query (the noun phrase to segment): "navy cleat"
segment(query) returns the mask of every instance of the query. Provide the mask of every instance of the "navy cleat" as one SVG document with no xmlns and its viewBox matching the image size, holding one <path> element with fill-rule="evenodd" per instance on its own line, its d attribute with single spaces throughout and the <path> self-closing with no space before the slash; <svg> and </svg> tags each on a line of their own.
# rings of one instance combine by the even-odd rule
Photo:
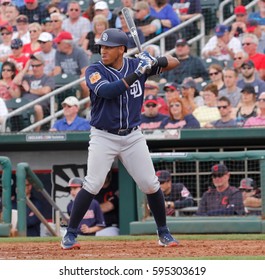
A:
<svg viewBox="0 0 265 280">
<path fill-rule="evenodd" d="M 74 233 L 70 232 L 66 232 L 65 236 L 62 239 L 61 244 L 61 248 L 65 250 L 78 249 L 80 249 L 81 245 L 80 247 L 80 244 L 74 239 L 78 236 Z"/>
<path fill-rule="evenodd" d="M 179 242 L 174 238 L 173 237 L 170 233 L 167 227 L 163 227 L 156 232 L 158 232 L 159 242 L 159 246 L 168 247 L 174 247 L 178 246 Z"/>
</svg>

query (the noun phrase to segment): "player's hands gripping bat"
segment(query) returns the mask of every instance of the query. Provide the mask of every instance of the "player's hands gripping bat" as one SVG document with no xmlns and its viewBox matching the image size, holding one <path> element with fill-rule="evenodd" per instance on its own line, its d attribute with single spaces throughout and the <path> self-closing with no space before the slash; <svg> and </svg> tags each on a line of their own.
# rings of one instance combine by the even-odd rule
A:
<svg viewBox="0 0 265 280">
<path fill-rule="evenodd" d="M 157 65 L 158 61 L 157 58 L 153 57 L 151 54 L 146 51 L 144 51 L 140 53 L 137 55 L 138 58 L 148 60 L 148 58 L 151 62 L 152 67 L 153 66 Z"/>
<path fill-rule="evenodd" d="M 140 61 L 138 65 L 136 70 L 135 71 L 136 75 L 139 77 L 145 73 L 149 70 L 150 70 L 152 66 L 151 64 L 151 60 L 149 59 L 140 59 Z"/>
</svg>

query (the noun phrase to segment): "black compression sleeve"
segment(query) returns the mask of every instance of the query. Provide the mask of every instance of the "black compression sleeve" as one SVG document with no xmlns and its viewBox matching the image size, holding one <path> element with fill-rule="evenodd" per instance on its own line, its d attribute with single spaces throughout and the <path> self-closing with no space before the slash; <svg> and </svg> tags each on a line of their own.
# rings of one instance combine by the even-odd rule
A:
<svg viewBox="0 0 265 280">
<path fill-rule="evenodd" d="M 125 82 L 130 86 L 139 78 L 137 74 L 135 73 L 133 73 L 124 78 Z"/>
<path fill-rule="evenodd" d="M 166 57 L 158 57 L 157 60 L 157 66 L 162 67 L 163 68 L 168 66 L 168 61 Z"/>
</svg>

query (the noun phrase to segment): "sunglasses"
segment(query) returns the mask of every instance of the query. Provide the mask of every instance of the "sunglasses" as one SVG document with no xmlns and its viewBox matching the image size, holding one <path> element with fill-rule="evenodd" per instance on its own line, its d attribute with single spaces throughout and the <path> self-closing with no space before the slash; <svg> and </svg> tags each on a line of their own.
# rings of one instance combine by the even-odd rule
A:
<svg viewBox="0 0 265 280">
<path fill-rule="evenodd" d="M 248 46 L 254 43 L 249 43 L 251 42 L 247 43 L 242 43 L 242 47 L 243 46 L 247 45 Z"/>
<path fill-rule="evenodd" d="M 10 32 L 6 33 L 8 32 L 4 32 L 0 34 L 3 36 L 8 35 L 12 34 Z"/>
<path fill-rule="evenodd" d="M 252 192 L 252 190 L 246 189 L 240 189 L 241 192 L 245 192 L 248 193 Z"/>
<path fill-rule="evenodd" d="M 241 68 L 241 69 L 246 70 L 251 70 L 252 68 L 253 67 L 244 66 L 242 67 Z"/>
<path fill-rule="evenodd" d="M 33 69 L 34 68 L 42 66 L 44 64 L 33 64 L 31 65 Z"/>
<path fill-rule="evenodd" d="M 234 60 L 240 60 L 244 57 L 235 57 Z"/>
<path fill-rule="evenodd" d="M 12 50 L 15 50 L 13 49 L 17 50 L 23 47 L 18 46 L 20 47 L 11 47 Z"/>
<path fill-rule="evenodd" d="M 156 104 L 146 104 L 145 106 L 148 108 L 152 107 L 153 108 L 154 108 L 158 105 Z"/>
<path fill-rule="evenodd" d="M 8 6 L 12 4 L 9 2 L 4 2 L 6 3 L 2 3 L 1 5 L 6 6 Z"/>
<path fill-rule="evenodd" d="M 140 12 L 140 10 L 136 10 L 134 9 L 135 12 Z"/>
<path fill-rule="evenodd" d="M 70 11 L 73 11 L 78 12 L 80 10 L 78 9 L 72 9 L 74 8 L 70 9 Z"/>
<path fill-rule="evenodd" d="M 218 73 L 220 72 L 218 72 L 213 72 L 208 74 L 211 76 L 220 74 Z"/>
<path fill-rule="evenodd" d="M 29 33 L 37 33 L 39 31 L 35 30 L 30 30 Z"/>
<path fill-rule="evenodd" d="M 60 21 L 58 20 L 51 20 L 51 22 L 55 22 L 56 23 Z"/>
<path fill-rule="evenodd" d="M 221 174 L 212 174 L 212 178 L 220 178 L 224 176 L 225 175 L 227 175 L 225 174 L 227 173 L 223 174 L 219 173 Z"/>
<path fill-rule="evenodd" d="M 265 98 L 261 98 L 257 100 L 260 102 L 265 102 Z"/>
<path fill-rule="evenodd" d="M 228 106 L 226 105 L 224 106 L 218 106 L 216 107 L 220 110 L 221 109 L 227 109 Z"/>
<path fill-rule="evenodd" d="M 166 89 L 165 92 L 174 92 L 176 90 L 173 89 Z M 175 89 L 177 90 L 179 89 Z"/>
<path fill-rule="evenodd" d="M 2 72 L 13 72 L 11 71 L 13 70 L 4 68 L 3 70 L 2 68 Z"/>
<path fill-rule="evenodd" d="M 170 104 L 170 108 L 175 107 L 180 107 L 180 104 L 178 103 L 174 103 L 176 104 Z"/>
</svg>

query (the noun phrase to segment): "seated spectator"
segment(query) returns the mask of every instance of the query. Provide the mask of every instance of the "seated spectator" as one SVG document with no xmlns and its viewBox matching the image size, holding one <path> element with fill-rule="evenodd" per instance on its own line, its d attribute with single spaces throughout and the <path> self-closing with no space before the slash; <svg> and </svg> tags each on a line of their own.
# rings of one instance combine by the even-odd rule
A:
<svg viewBox="0 0 265 280">
<path fill-rule="evenodd" d="M 99 203 L 104 216 L 106 227 L 96 233 L 96 236 L 115 236 L 119 235 L 119 196 L 118 185 L 113 183 L 112 176 L 112 170 L 110 170 L 106 177 L 106 179 L 102 187 L 99 192 L 95 197 L 95 198 Z"/>
<path fill-rule="evenodd" d="M 88 235 L 92 236 L 96 234 L 96 233 L 104 228 L 105 228 L 105 223 L 104 216 L 102 212 L 99 204 L 97 200 L 93 199 L 89 208 L 80 223 L 78 227 L 78 231 L 77 233 L 81 235 Z M 83 180 L 78 177 L 74 177 L 69 180 L 68 187 L 70 187 L 70 193 L 72 197 L 72 199 L 67 206 L 67 212 L 70 217 L 71 213 L 73 206 L 74 200 L 76 196 L 81 189 L 83 184 Z"/>
<path fill-rule="evenodd" d="M 212 84 L 209 84 L 203 89 L 202 94 L 204 101 L 204 105 L 202 106 L 197 107 L 193 112 L 194 117 L 199 121 L 201 127 L 203 127 L 208 123 L 220 119 L 220 113 L 217 107 L 218 91 L 217 86 L 211 83 Z"/>
<path fill-rule="evenodd" d="M 27 56 L 29 57 L 30 55 L 35 53 L 41 51 L 40 46 L 40 44 L 38 40 L 40 33 L 41 35 L 42 29 L 40 24 L 35 22 L 36 23 L 33 23 L 29 24 L 30 42 L 31 43 L 25 44 L 23 46 L 23 53 Z"/>
<path fill-rule="evenodd" d="M 245 178 L 240 181 L 240 184 L 239 189 L 242 193 L 243 199 L 243 203 L 245 207 L 245 210 L 246 214 L 251 215 L 261 215 L 261 211 L 259 210 L 249 210 L 248 207 L 253 208 L 258 208 L 262 206 L 261 194 L 261 190 L 257 186 L 256 182 L 251 178 Z"/>
<path fill-rule="evenodd" d="M 241 96 L 241 87 L 240 89 L 237 85 L 238 79 L 238 75 L 237 70 L 236 70 L 233 68 L 225 68 L 223 71 L 224 85 L 225 85 L 224 89 L 220 90 L 219 93 L 218 97 L 226 96 L 230 100 L 232 108 L 233 107 L 237 107 L 238 103 L 240 102 Z"/>
<path fill-rule="evenodd" d="M 238 80 L 242 79 L 243 78 L 241 70 L 241 67 L 244 62 L 244 61 L 248 60 L 248 54 L 246 53 L 242 50 L 237 52 L 236 52 L 234 56 L 233 66 L 235 70 L 236 69 L 238 73 Z"/>
<path fill-rule="evenodd" d="M 41 28 L 42 32 L 46 32 L 51 33 L 52 31 L 52 26 L 51 19 L 50 17 L 46 17 L 46 18 L 42 20 Z"/>
<path fill-rule="evenodd" d="M 221 118 L 217 120 L 206 124 L 204 127 L 209 128 L 222 128 L 237 127 L 237 123 L 235 119 L 232 116 L 232 107 L 230 101 L 227 97 L 223 96 L 218 99 L 218 102 L 217 107 L 220 113 Z"/>
<path fill-rule="evenodd" d="M 89 121 L 84 118 L 78 116 L 79 106 L 79 102 L 77 98 L 73 96 L 66 97 L 62 104 L 64 116 L 62 119 L 56 121 L 50 131 L 79 131 L 83 130 L 86 131 L 90 130 L 90 126 Z"/>
<path fill-rule="evenodd" d="M 247 31 L 247 25 L 246 27 L 247 19 L 248 15 L 245 6 L 241 5 L 237 6 L 236 6 L 234 10 L 234 13 L 236 17 L 235 23 L 234 21 L 231 26 L 230 37 L 240 37 L 244 33 Z"/>
<path fill-rule="evenodd" d="M 170 172 L 166 170 L 160 170 L 156 172 L 156 176 L 157 176 L 160 183 L 161 190 L 163 191 L 165 200 L 166 215 L 169 216 L 175 216 L 175 210 L 181 209 L 187 207 L 191 207 L 194 205 L 194 201 L 192 196 L 190 192 L 187 188 L 183 183 L 174 183 L 172 182 L 172 178 Z"/>
<path fill-rule="evenodd" d="M 209 75 L 211 82 L 217 86 L 218 90 L 218 91 L 224 89 L 225 87 L 224 81 L 223 78 L 223 67 L 221 65 L 217 64 L 211 64 L 208 69 L 209 73 Z"/>
<path fill-rule="evenodd" d="M 236 109 L 236 120 L 238 124 L 238 126 L 243 126 L 247 119 L 251 117 L 255 117 L 257 116 L 258 108 L 256 100 L 256 95 L 254 87 L 246 85 L 241 91 L 242 94 L 241 101 Z"/>
<path fill-rule="evenodd" d="M 5 116 L 8 114 L 8 110 L 6 106 L 5 102 L 0 96 L 0 128 L 1 130 L 1 125 Z"/>
<path fill-rule="evenodd" d="M 54 39 L 56 37 L 63 31 L 64 31 L 62 26 L 64 18 L 65 18 L 63 14 L 56 12 L 57 13 L 52 13 L 50 16 L 51 19 L 52 31 L 51 33 Z"/>
<path fill-rule="evenodd" d="M 179 129 L 196 128 L 200 128 L 200 125 L 197 119 L 191 114 L 188 111 L 184 104 L 183 99 L 179 98 L 174 98 L 169 101 L 169 117 L 165 118 L 162 122 L 160 128 L 163 129 Z"/>
<path fill-rule="evenodd" d="M 155 129 L 159 129 L 163 120 L 168 116 L 160 113 L 159 112 L 159 108 L 157 98 L 155 95 L 147 95 L 144 100 L 143 107 L 144 107 L 144 111 L 141 115 L 141 122 L 140 126 L 143 130 L 145 129 L 150 130 Z"/>
<path fill-rule="evenodd" d="M 15 27 L 17 31 L 13 33 L 12 39 L 16 39 L 17 38 L 22 40 L 23 44 L 27 44 L 30 43 L 29 23 L 28 17 L 26 15 L 20 14 L 16 19 L 16 27 Z"/>
<path fill-rule="evenodd" d="M 165 93 L 165 99 L 167 104 L 169 104 L 170 99 L 175 98 L 175 97 L 180 98 L 181 96 L 181 88 L 177 83 L 171 82 L 173 83 L 166 83 L 163 89 Z"/>
<path fill-rule="evenodd" d="M 244 124 L 244 127 L 264 127 L 265 125 L 265 92 L 264 92 L 262 93 L 261 93 L 258 99 L 258 112 L 257 116 L 248 118 Z"/>
<path fill-rule="evenodd" d="M 5 24 L 7 25 L 4 25 L 0 26 L 1 37 L 0 50 L 0 62 L 3 62 L 7 60 L 8 56 L 8 55 L 12 53 L 11 46 L 11 42 L 12 38 L 13 30 L 12 26 Z"/>
<path fill-rule="evenodd" d="M 211 175 L 213 184 L 203 195 L 199 203 L 199 206 L 196 215 L 201 216 L 222 216 L 241 215 L 245 214 L 243 202 L 242 195 L 238 188 L 229 185 L 230 174 L 227 168 L 224 164 L 216 164 L 211 167 Z"/>
<path fill-rule="evenodd" d="M 216 59 L 220 61 L 229 61 L 233 59 L 235 53 L 241 49 L 241 43 L 239 39 L 235 37 L 230 38 L 229 27 L 225 25 L 217 25 L 215 28 L 215 35 L 211 37 L 202 50 L 202 57 L 206 59 L 207 58 L 211 57 Z"/>
<path fill-rule="evenodd" d="M 47 10 L 49 14 L 51 14 L 55 12 L 60 12 L 58 13 L 66 14 L 67 12 L 67 8 L 68 2 L 64 0 L 51 0 L 50 2 L 49 0 L 49 4 L 46 7 Z"/>
<path fill-rule="evenodd" d="M 17 31 L 16 28 L 16 19 L 19 15 L 19 11 L 17 5 L 15 5 L 11 3 L 6 7 L 5 14 L 6 20 L 8 25 L 12 26 L 13 30 L 16 31 Z"/>
<path fill-rule="evenodd" d="M 260 25 L 259 25 L 257 21 L 253 20 L 248 20 L 247 25 L 247 31 L 248 33 L 252 33 L 257 36 L 258 40 L 257 52 L 260 53 L 265 53 L 265 31 L 262 31 L 262 29 Z"/>
</svg>

